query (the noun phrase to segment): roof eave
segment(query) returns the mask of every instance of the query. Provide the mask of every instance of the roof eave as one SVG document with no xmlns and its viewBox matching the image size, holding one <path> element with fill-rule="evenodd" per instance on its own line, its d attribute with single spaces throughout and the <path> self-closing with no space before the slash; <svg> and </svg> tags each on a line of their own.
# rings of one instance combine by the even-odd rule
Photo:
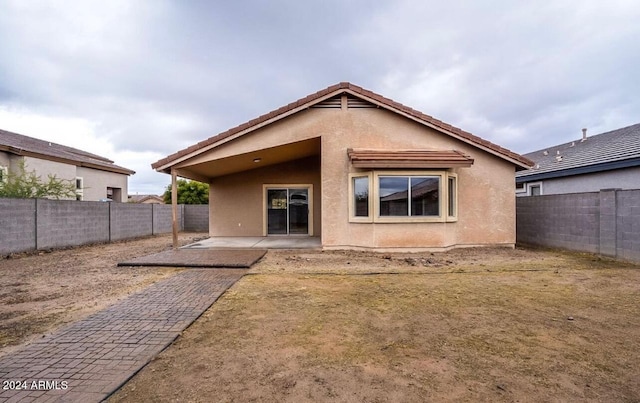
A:
<svg viewBox="0 0 640 403">
<path fill-rule="evenodd" d="M 517 171 L 532 168 L 534 162 L 518 154 L 440 121 L 423 113 L 408 107 L 358 86 L 343 82 L 310 95 L 243 124 L 233 128 L 171 155 L 152 164 L 152 168 L 160 172 L 170 173 L 171 167 L 251 132 L 306 109 L 313 105 L 339 94 L 347 93 L 366 100 L 379 107 L 386 109 L 466 143 L 507 161 L 515 165 Z M 246 125 L 243 130 L 238 129 Z"/>
<path fill-rule="evenodd" d="M 622 160 L 571 168 L 523 175 L 516 177 L 516 183 L 524 183 L 534 181 L 572 176 L 607 171 L 627 168 L 640 166 L 640 157 L 630 159 Z"/>
</svg>

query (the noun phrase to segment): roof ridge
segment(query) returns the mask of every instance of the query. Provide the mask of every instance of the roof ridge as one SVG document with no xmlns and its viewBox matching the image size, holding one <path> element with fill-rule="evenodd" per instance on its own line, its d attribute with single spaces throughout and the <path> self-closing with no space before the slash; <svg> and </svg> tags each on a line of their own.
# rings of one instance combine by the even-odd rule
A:
<svg viewBox="0 0 640 403">
<path fill-rule="evenodd" d="M 264 123 L 285 113 L 290 112 L 313 101 L 318 100 L 325 96 L 340 90 L 348 90 L 361 96 L 375 100 L 379 103 L 408 115 L 423 122 L 460 137 L 470 142 L 487 148 L 504 157 L 518 162 L 524 166 L 533 166 L 533 161 L 519 154 L 435 118 L 431 116 L 364 88 L 348 82 L 340 82 L 299 99 L 293 102 L 215 135 L 157 161 L 151 165 L 155 169 L 170 163 L 202 148 L 210 146 L 235 134 L 242 132 L 259 124 Z"/>
</svg>

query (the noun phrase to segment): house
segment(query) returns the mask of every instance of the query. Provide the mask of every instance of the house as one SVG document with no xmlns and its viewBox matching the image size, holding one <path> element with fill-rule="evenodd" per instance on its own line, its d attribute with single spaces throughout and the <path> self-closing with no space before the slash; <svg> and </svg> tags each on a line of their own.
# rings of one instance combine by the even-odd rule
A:
<svg viewBox="0 0 640 403">
<path fill-rule="evenodd" d="M 57 178 L 72 181 L 76 186 L 76 200 L 96 201 L 103 200 L 112 200 L 118 202 L 126 202 L 128 193 L 128 178 L 134 171 L 115 165 L 113 161 L 97 155 L 73 148 L 7 131 L 0 129 L 0 171 L 3 178 L 10 171 L 18 170 L 19 165 L 23 162 L 27 171 L 35 171 L 36 175 L 44 178 L 54 174 Z"/>
<path fill-rule="evenodd" d="M 178 176 L 210 183 L 209 235 L 213 237 L 307 236 L 319 237 L 324 249 L 423 250 L 441 250 L 462 246 L 493 245 L 513 246 L 515 242 L 515 198 L 513 192 L 513 176 L 516 171 L 531 167 L 531 161 L 513 152 L 370 91 L 349 83 L 341 83 L 329 87 L 180 151 L 152 164 L 157 171 L 172 174 L 172 184 Z"/>
<path fill-rule="evenodd" d="M 128 198 L 128 202 L 130 203 L 153 204 L 164 204 L 164 200 L 162 196 L 156 195 L 129 195 Z"/>
<path fill-rule="evenodd" d="M 539 150 L 524 155 L 536 164 L 530 169 L 516 172 L 516 195 L 525 196 L 594 192 L 609 188 L 632 189 L 640 189 L 640 123 L 630 126 L 592 136 L 587 136 L 587 129 L 583 129 L 582 137 L 573 141 Z"/>
</svg>

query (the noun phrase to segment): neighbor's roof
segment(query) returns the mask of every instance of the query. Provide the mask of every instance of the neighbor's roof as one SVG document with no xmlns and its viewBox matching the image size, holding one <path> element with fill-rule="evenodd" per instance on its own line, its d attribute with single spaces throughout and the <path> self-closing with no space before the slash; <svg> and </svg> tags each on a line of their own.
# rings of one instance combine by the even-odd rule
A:
<svg viewBox="0 0 640 403">
<path fill-rule="evenodd" d="M 526 154 L 524 156 L 535 162 L 534 168 L 516 173 L 518 182 L 522 182 L 589 173 L 636 166 L 640 166 L 640 123 L 626 127 L 592 136 L 587 136 L 586 140 L 578 139 L 574 141 L 550 147 Z"/>
<path fill-rule="evenodd" d="M 70 147 L 34 138 L 0 129 L 0 151 L 6 152 L 17 155 L 27 156 L 91 168 L 128 175 L 134 174 L 135 172 L 126 168 L 116 165 L 112 160 L 84 151 Z"/>
<path fill-rule="evenodd" d="M 533 165 L 532 161 L 518 154 L 444 122 L 368 90 L 347 82 L 342 82 L 307 96 L 287 105 L 207 139 L 171 155 L 152 164 L 152 168 L 161 171 L 168 172 L 171 166 L 213 148 L 218 143 L 230 137 L 239 136 L 252 131 L 297 112 L 306 109 L 315 104 L 341 93 L 349 93 L 355 96 L 369 101 L 379 106 L 408 117 L 416 121 L 509 161 L 521 169 L 525 169 Z"/>
</svg>

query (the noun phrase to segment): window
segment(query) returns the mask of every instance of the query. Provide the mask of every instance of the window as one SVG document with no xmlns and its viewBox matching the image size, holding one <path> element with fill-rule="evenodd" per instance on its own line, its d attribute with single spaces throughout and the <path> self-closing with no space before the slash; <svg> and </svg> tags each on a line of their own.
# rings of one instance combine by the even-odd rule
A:
<svg viewBox="0 0 640 403">
<path fill-rule="evenodd" d="M 7 180 L 8 176 L 8 168 L 3 166 L 0 166 L 0 182 L 3 182 Z"/>
<path fill-rule="evenodd" d="M 379 176 L 379 213 L 380 217 L 387 216 L 440 216 L 440 176 Z"/>
<path fill-rule="evenodd" d="M 535 182 L 537 183 L 532 183 L 527 185 L 528 187 L 528 195 L 531 196 L 539 196 L 543 194 L 542 191 L 542 183 L 540 182 Z"/>
<path fill-rule="evenodd" d="M 369 217 L 369 177 L 352 177 L 353 182 L 354 194 L 354 217 Z"/>
<path fill-rule="evenodd" d="M 364 173 L 362 174 L 350 174 L 349 179 L 349 216 L 351 222 L 372 222 L 373 215 L 372 214 L 373 209 L 372 190 L 372 173 Z"/>
<path fill-rule="evenodd" d="M 81 177 L 76 177 L 75 183 L 76 191 L 76 200 L 80 201 L 83 200 L 83 192 L 84 188 L 83 183 L 83 178 Z"/>
<path fill-rule="evenodd" d="M 452 222 L 457 220 L 457 175 L 449 172 L 417 171 L 373 171 L 368 173 L 356 174 L 350 174 L 349 193 L 349 222 L 378 222 L 382 223 L 419 222 Z"/>
<path fill-rule="evenodd" d="M 448 183 L 448 218 L 453 218 L 457 217 L 457 177 L 452 175 L 447 177 Z"/>
</svg>

